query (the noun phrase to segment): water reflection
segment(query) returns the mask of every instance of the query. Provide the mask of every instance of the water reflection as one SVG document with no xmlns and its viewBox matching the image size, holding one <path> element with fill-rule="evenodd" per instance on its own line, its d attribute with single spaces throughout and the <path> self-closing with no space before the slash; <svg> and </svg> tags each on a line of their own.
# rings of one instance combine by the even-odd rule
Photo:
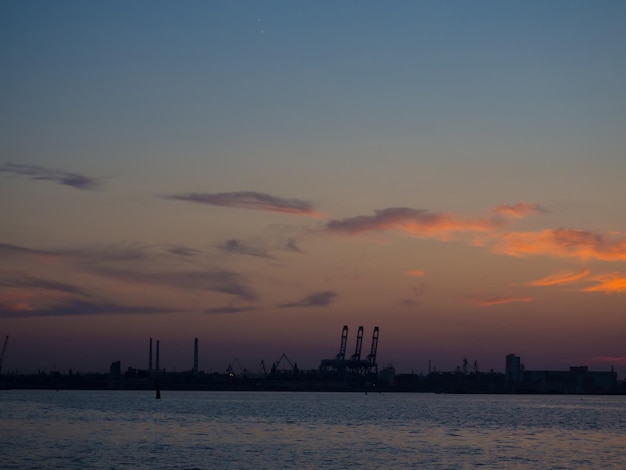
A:
<svg viewBox="0 0 626 470">
<path fill-rule="evenodd" d="M 148 468 L 155 465 L 165 468 L 463 468 L 478 466 L 485 468 L 623 468 L 623 443 L 626 436 L 626 397 L 588 397 L 397 394 L 216 392 L 169 392 L 157 401 L 149 392 L 36 392 L 12 391 L 0 394 L 3 427 L 0 431 L 0 445 L 9 468 L 35 467 L 43 461 L 61 468 Z"/>
</svg>

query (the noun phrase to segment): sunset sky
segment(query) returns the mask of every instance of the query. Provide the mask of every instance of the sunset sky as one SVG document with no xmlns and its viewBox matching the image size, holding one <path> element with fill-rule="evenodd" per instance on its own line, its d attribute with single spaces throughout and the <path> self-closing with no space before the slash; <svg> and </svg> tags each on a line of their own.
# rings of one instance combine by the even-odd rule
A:
<svg viewBox="0 0 626 470">
<path fill-rule="evenodd" d="M 349 325 L 348 354 L 353 352 L 358 325 L 365 326 L 364 356 L 369 352 L 372 329 L 379 325 L 378 366 L 393 364 L 398 372 L 427 372 L 429 359 L 438 370 L 452 370 L 466 358 L 484 370 L 503 371 L 505 354 L 519 354 L 527 369 L 565 369 L 574 364 L 626 374 L 626 2 L 616 1 L 395 1 L 88 2 L 8 0 L 0 3 L 0 341 L 10 335 L 3 371 L 108 371 L 110 362 L 120 360 L 123 367 L 148 368 L 148 338 L 160 339 L 162 368 L 188 371 L 193 366 L 193 338 L 200 339 L 200 370 L 223 372 L 235 358 L 252 373 L 285 354 L 303 370 L 337 354 L 343 325 Z"/>
</svg>

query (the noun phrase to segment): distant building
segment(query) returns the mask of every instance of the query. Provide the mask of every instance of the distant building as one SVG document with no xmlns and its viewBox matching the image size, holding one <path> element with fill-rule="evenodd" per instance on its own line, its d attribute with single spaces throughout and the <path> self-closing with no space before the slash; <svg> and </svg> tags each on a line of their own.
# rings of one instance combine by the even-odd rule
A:
<svg viewBox="0 0 626 470">
<path fill-rule="evenodd" d="M 506 376 L 512 390 L 516 392 L 551 393 L 576 394 L 602 394 L 616 392 L 618 387 L 617 373 L 613 371 L 589 371 L 587 366 L 571 366 L 568 371 L 525 370 L 519 357 L 510 353 L 506 358 Z"/>
<path fill-rule="evenodd" d="M 506 369 L 505 367 L 506 377 L 507 381 L 514 383 L 518 383 L 523 381 L 523 366 L 521 363 L 521 358 L 514 354 L 508 354 L 506 357 Z"/>
<path fill-rule="evenodd" d="M 121 375 L 121 361 L 116 361 L 111 363 L 110 367 L 109 374 L 112 377 L 120 377 Z"/>
</svg>

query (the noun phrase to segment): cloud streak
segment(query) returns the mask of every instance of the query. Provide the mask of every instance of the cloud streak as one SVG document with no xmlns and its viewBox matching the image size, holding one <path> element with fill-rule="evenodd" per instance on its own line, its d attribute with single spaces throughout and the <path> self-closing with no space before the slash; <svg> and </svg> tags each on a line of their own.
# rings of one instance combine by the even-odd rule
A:
<svg viewBox="0 0 626 470">
<path fill-rule="evenodd" d="M 231 314 L 247 312 L 256 310 L 256 307 L 218 307 L 216 308 L 209 308 L 204 310 L 203 313 L 208 314 Z"/>
<path fill-rule="evenodd" d="M 65 172 L 52 169 L 36 165 L 22 164 L 17 164 L 9 162 L 0 168 L 0 172 L 12 175 L 26 177 L 34 180 L 53 181 L 59 184 L 72 187 L 79 190 L 95 190 L 100 187 L 100 183 L 98 179 L 82 175 L 77 173 Z"/>
<path fill-rule="evenodd" d="M 256 300 L 258 296 L 252 289 L 247 286 L 242 276 L 238 273 L 222 270 L 186 271 L 160 272 L 144 272 L 114 268 L 102 267 L 93 267 L 90 271 L 99 275 L 123 281 L 177 288 L 218 292 L 238 297 L 244 300 Z"/>
<path fill-rule="evenodd" d="M 553 274 L 543 278 L 533 281 L 528 282 L 527 285 L 532 286 L 549 286 L 567 284 L 575 282 L 583 278 L 589 274 L 589 270 L 587 268 L 583 268 L 578 272 L 566 272 Z"/>
<path fill-rule="evenodd" d="M 23 303 L 15 305 L 0 302 L 0 318 L 20 318 L 43 317 L 72 316 L 84 316 L 118 314 L 143 314 L 170 313 L 181 312 L 181 309 L 173 309 L 151 306 L 128 306 L 112 303 L 107 303 L 89 302 L 81 300 L 72 300 L 44 308 L 34 308 L 27 304 Z"/>
<path fill-rule="evenodd" d="M 0 243 L 0 254 L 8 255 L 41 256 L 46 257 L 57 256 L 53 253 L 48 251 L 35 249 L 27 248 L 21 246 L 3 243 Z"/>
<path fill-rule="evenodd" d="M 321 292 L 317 292 L 305 297 L 298 301 L 290 303 L 279 304 L 279 307 L 283 308 L 304 307 L 308 307 L 327 306 L 331 304 L 338 293 L 331 291 L 323 291 Z"/>
<path fill-rule="evenodd" d="M 241 241 L 236 239 L 231 239 L 226 241 L 223 245 L 218 246 L 219 249 L 227 253 L 244 255 L 265 258 L 271 259 L 275 259 L 273 256 L 269 255 L 265 249 L 261 247 L 248 245 Z"/>
<path fill-rule="evenodd" d="M 179 245 L 175 245 L 167 248 L 167 252 L 178 256 L 187 257 L 192 257 L 197 255 L 202 254 L 202 251 L 195 249 L 190 248 Z"/>
<path fill-rule="evenodd" d="M 0 280 L 0 285 L 8 287 L 29 288 L 41 289 L 86 297 L 90 296 L 87 292 L 75 286 L 56 281 L 48 280 L 26 275 L 22 275 L 21 277 L 10 279 Z"/>
<path fill-rule="evenodd" d="M 469 296 L 468 299 L 469 302 L 483 307 L 490 307 L 496 305 L 511 303 L 524 302 L 531 302 L 533 298 L 527 297 L 500 297 L 482 298 L 474 296 Z"/>
<path fill-rule="evenodd" d="M 320 214 L 314 210 L 314 206 L 311 202 L 299 199 L 291 198 L 282 198 L 263 193 L 251 191 L 240 191 L 236 192 L 214 193 L 186 193 L 166 195 L 162 196 L 164 199 L 177 200 L 209 205 L 257 210 L 281 213 L 295 215 L 301 215 L 319 218 Z"/>
</svg>

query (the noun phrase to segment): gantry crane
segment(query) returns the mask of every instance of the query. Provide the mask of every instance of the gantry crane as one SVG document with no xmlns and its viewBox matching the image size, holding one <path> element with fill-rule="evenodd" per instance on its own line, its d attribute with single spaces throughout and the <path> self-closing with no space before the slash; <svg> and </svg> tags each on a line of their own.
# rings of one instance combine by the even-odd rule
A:
<svg viewBox="0 0 626 470">
<path fill-rule="evenodd" d="M 378 339 L 379 335 L 379 328 L 380 327 L 376 326 L 373 331 L 370 354 L 367 356 L 367 360 L 368 366 L 367 364 L 368 373 L 373 373 L 377 375 L 378 371 L 376 360 Z"/>
<path fill-rule="evenodd" d="M 355 363 L 359 363 L 360 361 L 361 352 L 362 348 L 363 334 L 364 330 L 363 326 L 359 326 L 357 334 L 357 338 L 356 342 L 355 351 L 351 358 L 351 362 Z"/>
<path fill-rule="evenodd" d="M 292 363 L 286 355 L 287 354 L 283 353 L 278 361 L 274 362 L 271 369 L 271 375 L 274 376 L 280 374 L 290 373 L 294 375 L 297 375 L 299 371 L 298 368 L 297 363 Z M 286 370 L 279 369 L 281 363 L 284 358 L 289 365 L 290 369 Z"/>
<path fill-rule="evenodd" d="M 340 345 L 340 349 L 338 353 L 335 358 L 335 360 L 339 362 L 343 362 L 345 359 L 345 355 L 347 344 L 348 330 L 348 326 L 344 324 L 342 331 L 341 341 Z"/>
<path fill-rule="evenodd" d="M 320 366 L 320 371 L 342 375 L 347 372 L 353 375 L 374 374 L 378 373 L 376 358 L 379 333 L 379 327 L 375 327 L 373 331 L 371 348 L 370 353 L 365 359 L 361 359 L 361 355 L 363 340 L 364 326 L 359 326 L 357 334 L 356 344 L 354 353 L 349 359 L 345 359 L 348 331 L 348 326 L 344 324 L 342 332 L 340 348 L 339 353 L 332 359 L 322 359 Z"/>
</svg>

